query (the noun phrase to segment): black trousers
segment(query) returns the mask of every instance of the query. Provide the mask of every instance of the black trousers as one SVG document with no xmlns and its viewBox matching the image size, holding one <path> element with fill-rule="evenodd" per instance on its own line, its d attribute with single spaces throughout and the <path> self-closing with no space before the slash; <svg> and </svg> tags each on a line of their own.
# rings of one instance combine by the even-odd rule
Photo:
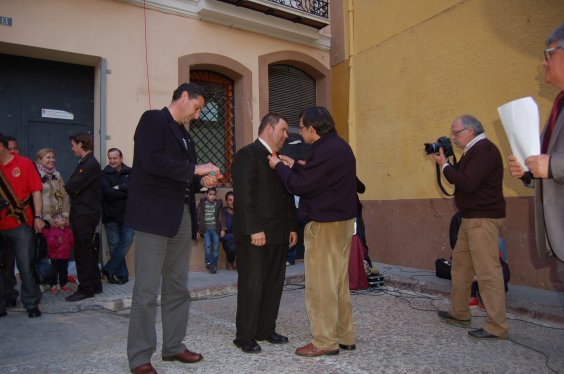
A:
<svg viewBox="0 0 564 374">
<path fill-rule="evenodd" d="M 73 223 L 74 247 L 74 257 L 76 262 L 77 274 L 79 283 L 78 292 L 91 295 L 102 292 L 101 274 L 98 265 L 98 250 L 94 243 L 94 234 L 96 225 L 78 224 Z"/>
<path fill-rule="evenodd" d="M 59 284 L 61 288 L 62 287 L 67 284 L 68 278 L 68 266 L 69 260 L 67 259 L 51 259 L 51 263 L 55 269 L 55 270 L 57 274 L 57 278 L 54 285 Z"/>
<path fill-rule="evenodd" d="M 252 246 L 249 242 L 237 242 L 238 293 L 237 299 L 236 334 L 236 340 L 264 340 L 275 332 L 278 313 L 285 276 L 285 264 L 288 248 L 288 244 L 274 245 L 267 245 L 260 247 Z"/>
</svg>

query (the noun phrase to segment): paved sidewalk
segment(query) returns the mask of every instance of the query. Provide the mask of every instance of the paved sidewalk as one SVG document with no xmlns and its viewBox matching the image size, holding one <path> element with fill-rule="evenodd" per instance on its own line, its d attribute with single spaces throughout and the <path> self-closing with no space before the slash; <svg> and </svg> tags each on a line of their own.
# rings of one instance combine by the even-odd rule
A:
<svg viewBox="0 0 564 374">
<path fill-rule="evenodd" d="M 375 264 L 387 280 L 385 287 L 352 292 L 353 307 L 358 350 L 351 352 L 341 351 L 339 355 L 309 359 L 296 356 L 293 351 L 310 340 L 309 327 L 304 306 L 303 263 L 287 267 L 287 281 L 279 314 L 277 330 L 290 338 L 290 344 L 277 346 L 262 342 L 263 353 L 255 355 L 244 354 L 231 343 L 235 333 L 236 291 L 237 272 L 221 270 L 214 275 L 203 272 L 190 272 L 189 285 L 193 299 L 186 341 L 189 348 L 204 353 L 204 361 L 193 365 L 162 361 L 158 349 L 152 363 L 160 373 L 306 373 L 310 374 L 355 373 L 564 373 L 564 317 L 561 294 L 511 285 L 507 295 L 510 326 L 509 341 L 478 341 L 468 337 L 467 330 L 442 323 L 436 316 L 436 310 L 449 308 L 447 295 L 450 281 L 436 278 L 433 272 L 381 264 Z M 21 307 L 7 310 L 9 315 L 0 319 L 0 373 L 127 373 L 126 340 L 131 293 L 133 285 L 133 281 L 121 286 L 104 283 L 104 293 L 78 303 L 64 302 L 64 295 L 44 294 L 41 306 L 44 316 L 31 320 Z M 481 327 L 485 314 L 481 309 L 473 309 L 473 328 Z M 160 313 L 157 317 L 157 334 L 160 345 L 161 334 Z"/>
</svg>

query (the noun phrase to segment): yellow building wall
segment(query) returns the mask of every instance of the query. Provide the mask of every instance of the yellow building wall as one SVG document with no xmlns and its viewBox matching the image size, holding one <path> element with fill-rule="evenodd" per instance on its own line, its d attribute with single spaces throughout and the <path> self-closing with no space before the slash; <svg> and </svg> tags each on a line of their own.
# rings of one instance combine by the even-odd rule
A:
<svg viewBox="0 0 564 374">
<path fill-rule="evenodd" d="M 544 83 L 542 72 L 543 49 L 546 36 L 564 20 L 564 2 L 560 0 L 471 0 L 465 1 L 443 0 L 354 0 L 344 4 L 353 5 L 354 23 L 353 61 L 354 113 L 354 139 L 350 139 L 357 157 L 358 174 L 369 187 L 363 199 L 374 200 L 416 199 L 441 197 L 435 178 L 434 163 L 423 153 L 423 143 L 436 141 L 439 136 L 448 136 L 452 119 L 459 114 L 472 114 L 482 122 L 489 138 L 498 145 L 503 155 L 510 155 L 511 151 L 497 113 L 497 107 L 509 101 L 525 96 L 532 96 L 540 106 L 542 128 L 557 90 Z M 527 195 L 532 193 L 507 174 L 504 183 L 506 196 Z M 344 110 L 336 107 L 344 104 L 334 100 L 334 112 L 339 113 Z"/>
</svg>

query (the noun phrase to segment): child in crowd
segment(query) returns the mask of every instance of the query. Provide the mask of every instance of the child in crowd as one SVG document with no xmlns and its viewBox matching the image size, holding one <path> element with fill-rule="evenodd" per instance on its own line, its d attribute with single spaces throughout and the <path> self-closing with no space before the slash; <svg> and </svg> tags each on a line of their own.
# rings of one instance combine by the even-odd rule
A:
<svg viewBox="0 0 564 374">
<path fill-rule="evenodd" d="M 203 236 L 204 240 L 205 259 L 206 267 L 211 274 L 215 274 L 217 270 L 219 242 L 219 238 L 225 236 L 225 228 L 222 221 L 222 200 L 216 200 L 217 193 L 215 188 L 209 188 L 206 193 L 206 196 L 201 199 L 197 209 L 198 231 L 198 239 Z"/>
<path fill-rule="evenodd" d="M 72 232 L 67 223 L 67 219 L 60 214 L 56 214 L 52 216 L 54 225 L 49 228 L 45 228 L 42 235 L 46 238 L 48 254 L 52 264 L 57 274 L 58 282 L 56 278 L 54 284 L 51 284 L 51 293 L 55 294 L 60 291 L 67 292 L 73 292 L 72 288 L 66 285 L 68 278 L 68 265 L 74 241 Z"/>
</svg>

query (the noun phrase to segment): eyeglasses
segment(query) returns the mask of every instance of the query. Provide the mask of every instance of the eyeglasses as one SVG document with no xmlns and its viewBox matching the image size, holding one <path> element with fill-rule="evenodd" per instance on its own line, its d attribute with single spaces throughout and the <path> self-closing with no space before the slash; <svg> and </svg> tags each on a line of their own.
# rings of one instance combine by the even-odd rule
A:
<svg viewBox="0 0 564 374">
<path fill-rule="evenodd" d="M 454 136 L 458 136 L 458 134 L 466 130 L 468 130 L 468 128 L 464 128 L 460 130 L 454 130 L 450 133 Z"/>
<path fill-rule="evenodd" d="M 548 62 L 548 61 L 555 52 L 556 50 L 561 49 L 564 47 L 564 45 L 557 45 L 557 46 L 550 48 L 546 49 L 542 52 L 544 52 L 545 61 Z"/>
</svg>

